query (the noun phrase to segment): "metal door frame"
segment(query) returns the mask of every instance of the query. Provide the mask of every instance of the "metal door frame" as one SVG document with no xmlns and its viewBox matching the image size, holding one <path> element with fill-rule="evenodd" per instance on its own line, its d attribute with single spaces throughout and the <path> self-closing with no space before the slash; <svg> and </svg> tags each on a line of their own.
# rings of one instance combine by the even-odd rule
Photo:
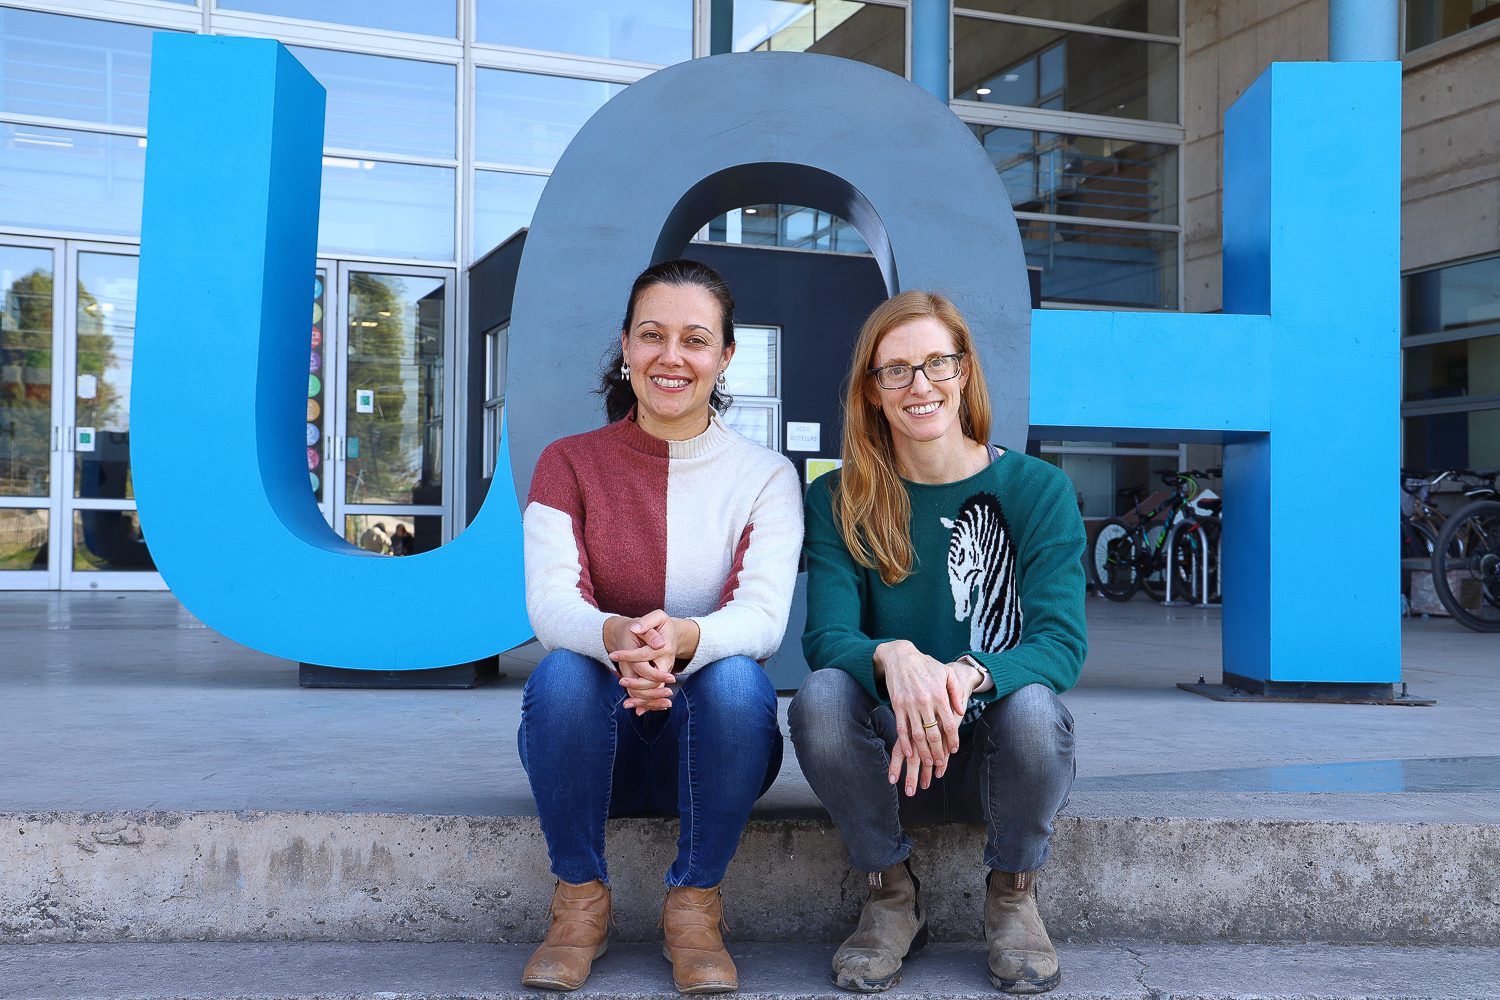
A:
<svg viewBox="0 0 1500 1000">
<path fill-rule="evenodd" d="M 63 443 L 63 381 L 65 293 L 67 286 L 67 241 L 63 239 L 13 235 L 0 236 L 0 245 L 52 251 L 53 322 L 50 333 L 52 345 L 52 373 L 50 411 L 49 492 L 43 497 L 0 496 L 0 509 L 45 509 L 48 513 L 48 562 L 45 570 L 21 570 L 0 572 L 0 591 L 21 590 L 56 590 L 60 587 L 63 545 L 65 539 L 71 541 L 70 534 L 63 531 L 62 495 Z"/>
</svg>

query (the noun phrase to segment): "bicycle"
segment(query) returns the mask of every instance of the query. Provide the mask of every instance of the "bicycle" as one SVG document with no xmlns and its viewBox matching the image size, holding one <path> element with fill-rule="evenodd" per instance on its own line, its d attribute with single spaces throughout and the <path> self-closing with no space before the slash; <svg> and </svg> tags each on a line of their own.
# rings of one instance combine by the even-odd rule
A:
<svg viewBox="0 0 1500 1000">
<path fill-rule="evenodd" d="M 1120 490 L 1120 496 L 1133 501 L 1134 523 L 1125 518 L 1113 517 L 1104 521 L 1095 537 L 1087 563 L 1091 583 L 1102 596 L 1115 601 L 1127 601 L 1140 589 L 1159 602 L 1165 597 L 1167 571 L 1179 574 L 1178 579 L 1189 580 L 1192 572 L 1186 564 L 1177 564 L 1167 544 L 1178 521 L 1201 523 L 1186 511 L 1198 491 L 1197 478 L 1217 475 L 1216 471 L 1188 470 L 1180 473 L 1159 472 L 1162 482 L 1173 490 L 1169 497 L 1149 510 L 1142 510 L 1145 494 L 1144 486 Z M 1193 557 L 1191 543 L 1170 547 L 1189 559 Z"/>
<path fill-rule="evenodd" d="M 1475 479 L 1489 483 L 1465 491 L 1472 501 L 1448 518 L 1437 538 L 1432 557 L 1434 590 L 1444 607 L 1459 624 L 1478 632 L 1500 632 L 1500 500 L 1496 488 L 1500 470 L 1487 474 L 1470 474 Z"/>
</svg>

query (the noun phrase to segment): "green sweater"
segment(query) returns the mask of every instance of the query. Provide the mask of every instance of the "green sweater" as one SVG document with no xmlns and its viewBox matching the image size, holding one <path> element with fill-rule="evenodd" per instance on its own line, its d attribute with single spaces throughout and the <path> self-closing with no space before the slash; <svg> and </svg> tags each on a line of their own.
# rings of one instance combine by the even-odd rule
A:
<svg viewBox="0 0 1500 1000">
<path fill-rule="evenodd" d="M 1061 693 L 1075 684 L 1087 651 L 1084 608 L 1085 585 L 1081 561 L 1085 535 L 1072 484 L 1057 466 L 1008 450 L 986 468 L 965 480 L 940 486 L 906 482 L 912 513 L 911 535 L 917 559 L 913 574 L 894 587 L 883 584 L 877 571 L 858 565 L 849 553 L 836 526 L 832 499 L 840 473 L 825 474 L 810 486 L 806 500 L 807 620 L 802 647 L 811 668 L 839 668 L 854 676 L 873 697 L 887 702 L 884 686 L 876 683 L 872 655 L 881 642 L 904 638 L 943 663 L 970 654 L 991 673 L 994 688 L 972 699 L 964 723 L 971 723 L 986 704 L 1035 682 Z"/>
</svg>

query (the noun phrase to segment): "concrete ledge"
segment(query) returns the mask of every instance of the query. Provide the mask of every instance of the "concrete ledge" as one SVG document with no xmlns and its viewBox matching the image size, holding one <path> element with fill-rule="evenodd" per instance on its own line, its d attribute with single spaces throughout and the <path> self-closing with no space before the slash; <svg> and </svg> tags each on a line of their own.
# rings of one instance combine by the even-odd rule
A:
<svg viewBox="0 0 1500 1000">
<path fill-rule="evenodd" d="M 0 942 L 342 941 L 525 942 L 541 937 L 552 884 L 538 822 L 530 817 L 485 818 L 343 813 L 0 813 Z M 1041 887 L 1042 909 L 1057 939 L 1085 942 L 1125 938 L 1177 942 L 1306 942 L 1479 945 L 1500 941 L 1500 825 L 1063 816 Z M 728 918 L 740 941 L 831 941 L 847 932 L 863 899 L 862 881 L 847 870 L 841 840 L 828 821 L 752 820 L 727 879 Z M 947 825 L 918 830 L 916 860 L 936 940 L 977 940 L 983 896 L 982 832 L 974 827 Z M 664 871 L 675 851 L 675 820 L 613 820 L 609 830 L 619 941 L 654 941 Z"/>
<path fill-rule="evenodd" d="M 0 984 L 5 996 L 44 1000 L 156 1000 L 254 997 L 258 1000 L 326 1000 L 330 998 L 535 1000 L 545 994 L 519 988 L 518 979 L 531 945 L 415 944 L 135 944 L 0 946 Z M 1500 949 L 1225 945 L 1170 945 L 1127 943 L 1118 945 L 1063 945 L 1059 949 L 1064 979 L 1048 1000 L 1286 1000 L 1414 1000 L 1490 1000 L 1500 994 Z M 849 1000 L 826 979 L 832 945 L 731 943 L 745 1000 Z M 964 1000 L 992 1000 L 999 996 L 988 984 L 981 946 L 934 945 L 905 965 L 902 982 L 886 995 Z M 576 997 L 629 1000 L 675 996 L 668 968 L 655 943 L 612 946 Z"/>
</svg>

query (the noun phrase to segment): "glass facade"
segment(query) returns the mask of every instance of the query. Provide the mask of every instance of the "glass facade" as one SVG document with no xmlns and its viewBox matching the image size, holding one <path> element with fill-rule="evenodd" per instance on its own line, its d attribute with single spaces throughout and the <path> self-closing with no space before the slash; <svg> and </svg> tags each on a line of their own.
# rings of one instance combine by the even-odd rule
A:
<svg viewBox="0 0 1500 1000">
<path fill-rule="evenodd" d="M 1404 7 L 1405 16 L 1404 49 L 1410 51 L 1471 29 L 1500 19 L 1500 0 L 1406 0 Z"/>
<path fill-rule="evenodd" d="M 1452 468 L 1488 469 L 1500 467 L 1500 256 L 1407 275 L 1403 281 L 1403 466 L 1416 471 Z"/>
</svg>

